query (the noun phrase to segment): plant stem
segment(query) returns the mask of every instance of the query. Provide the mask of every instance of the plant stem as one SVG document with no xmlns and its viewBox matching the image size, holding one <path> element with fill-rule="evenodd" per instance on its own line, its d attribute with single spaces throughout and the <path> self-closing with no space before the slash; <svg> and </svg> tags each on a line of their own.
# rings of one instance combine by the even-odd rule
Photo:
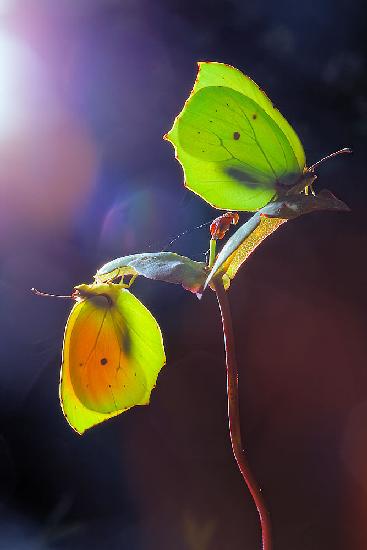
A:
<svg viewBox="0 0 367 550">
<path fill-rule="evenodd" d="M 216 253 L 216 239 L 210 239 L 209 259 L 208 267 L 210 268 L 214 265 Z"/>
<path fill-rule="evenodd" d="M 270 519 L 259 487 L 251 471 L 244 452 L 242 444 L 239 407 L 238 384 L 238 371 L 235 352 L 234 336 L 229 302 L 221 280 L 217 278 L 214 282 L 217 298 L 221 314 L 225 347 L 226 355 L 227 377 L 228 415 L 230 435 L 233 453 L 242 476 L 250 492 L 258 511 L 261 526 L 262 546 L 262 550 L 271 550 L 272 545 Z"/>
</svg>

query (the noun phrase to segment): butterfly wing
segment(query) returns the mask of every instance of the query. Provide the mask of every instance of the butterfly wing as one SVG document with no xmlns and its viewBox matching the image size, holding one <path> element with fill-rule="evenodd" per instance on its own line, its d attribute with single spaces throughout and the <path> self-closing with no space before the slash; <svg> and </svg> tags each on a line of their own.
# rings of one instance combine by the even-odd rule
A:
<svg viewBox="0 0 367 550">
<path fill-rule="evenodd" d="M 274 105 L 265 93 L 251 78 L 244 74 L 239 70 L 227 64 L 215 62 L 199 62 L 199 73 L 192 92 L 192 94 L 205 87 L 212 86 L 225 86 L 237 91 L 251 99 L 265 111 L 274 121 L 286 137 L 292 149 L 297 160 L 300 172 L 302 172 L 305 166 L 305 154 L 302 144 L 293 128 Z"/>
<path fill-rule="evenodd" d="M 70 425 L 79 433 L 138 404 L 147 404 L 159 372 L 165 361 L 162 339 L 159 327 L 154 318 L 138 299 L 127 291 L 120 289 L 116 301 L 109 300 L 103 295 L 93 295 L 75 305 L 69 316 L 65 331 L 60 386 L 60 397 L 63 411 Z"/>
<path fill-rule="evenodd" d="M 199 70 L 199 74 L 193 90 L 182 111 L 175 121 L 173 128 L 165 137 L 175 145 L 176 156 L 183 166 L 186 186 L 195 192 L 215 207 L 230 210 L 256 210 L 266 204 L 276 193 L 277 184 L 289 185 L 297 180 L 304 168 L 304 153 L 300 141 L 292 128 L 253 81 L 234 68 L 218 63 L 201 63 Z"/>
</svg>

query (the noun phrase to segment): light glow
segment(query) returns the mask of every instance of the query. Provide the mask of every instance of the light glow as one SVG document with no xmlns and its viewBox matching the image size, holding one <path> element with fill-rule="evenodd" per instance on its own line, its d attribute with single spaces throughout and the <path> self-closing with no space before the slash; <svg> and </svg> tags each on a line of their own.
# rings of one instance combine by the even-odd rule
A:
<svg viewBox="0 0 367 550">
<path fill-rule="evenodd" d="M 40 94 L 40 90 L 43 84 L 42 70 L 41 65 L 33 51 L 24 43 L 9 33 L 0 30 L 0 138 L 11 136 L 28 126 L 31 121 L 35 97 Z"/>
</svg>

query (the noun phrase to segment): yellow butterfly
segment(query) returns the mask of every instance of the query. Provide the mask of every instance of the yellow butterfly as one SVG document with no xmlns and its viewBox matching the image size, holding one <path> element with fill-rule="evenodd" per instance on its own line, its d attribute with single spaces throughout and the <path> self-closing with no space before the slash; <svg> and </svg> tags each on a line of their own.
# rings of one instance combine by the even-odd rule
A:
<svg viewBox="0 0 367 550">
<path fill-rule="evenodd" d="M 121 284 L 103 283 L 94 283 L 90 285 L 83 284 L 75 287 L 72 297 L 76 302 L 70 314 L 65 328 L 60 381 L 60 400 L 63 412 L 68 422 L 75 431 L 81 434 L 87 429 L 125 411 L 135 405 L 148 405 L 159 372 L 165 363 L 165 356 L 161 332 L 156 320 L 143 304 Z"/>
</svg>

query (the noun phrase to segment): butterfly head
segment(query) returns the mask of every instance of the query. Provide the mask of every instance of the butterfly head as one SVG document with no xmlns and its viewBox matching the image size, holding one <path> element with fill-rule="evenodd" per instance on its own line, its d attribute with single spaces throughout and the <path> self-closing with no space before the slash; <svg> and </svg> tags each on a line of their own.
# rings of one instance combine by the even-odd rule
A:
<svg viewBox="0 0 367 550">
<path fill-rule="evenodd" d="M 93 300 L 98 306 L 98 304 L 105 308 L 113 307 L 116 303 L 118 296 L 121 291 L 121 286 L 107 283 L 94 283 L 92 284 L 83 284 L 75 286 L 72 296 L 75 301 L 80 302 L 86 300 Z"/>
</svg>

